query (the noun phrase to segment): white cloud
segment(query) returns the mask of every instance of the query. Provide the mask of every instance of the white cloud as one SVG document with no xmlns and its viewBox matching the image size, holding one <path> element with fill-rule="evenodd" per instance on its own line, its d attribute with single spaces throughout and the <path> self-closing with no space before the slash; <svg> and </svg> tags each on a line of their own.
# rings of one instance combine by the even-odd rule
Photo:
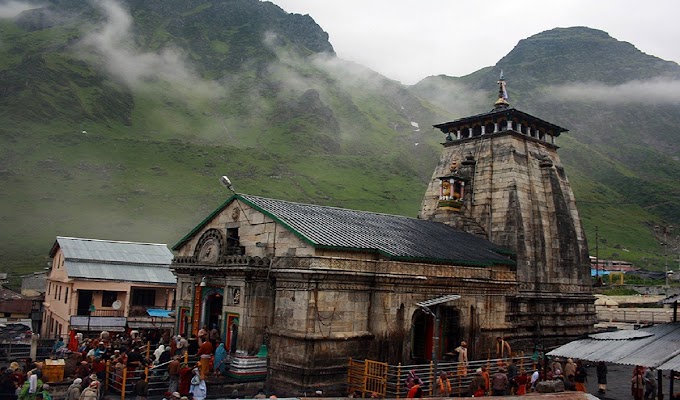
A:
<svg viewBox="0 0 680 400">
<path fill-rule="evenodd" d="M 546 90 L 547 96 L 557 100 L 566 101 L 589 101 L 613 103 L 669 104 L 680 104 L 680 81 L 666 78 L 656 78 L 651 80 L 641 81 L 636 80 L 613 86 L 595 82 L 585 82 L 581 83 L 548 87 Z"/>
<path fill-rule="evenodd" d="M 0 1 L 0 19 L 11 19 L 17 16 L 22 12 L 33 9 L 41 7 L 41 5 L 29 2 L 17 1 L 11 0 L 9 1 Z"/>
<path fill-rule="evenodd" d="M 329 35 L 331 43 L 340 57 L 362 64 L 391 78 L 411 85 L 428 76 L 444 74 L 451 76 L 464 76 L 484 67 L 494 65 L 514 47 L 520 40 L 543 31 L 559 27 L 585 26 L 606 31 L 614 38 L 632 43 L 642 51 L 669 60 L 680 61 L 680 47 L 676 43 L 680 33 L 680 24 L 675 22 L 680 5 L 676 0 L 657 0 L 653 3 L 634 0 L 564 0 L 558 1 L 516 0 L 511 2 L 430 0 L 413 1 L 399 0 L 271 0 L 286 11 L 310 15 Z"/>
<path fill-rule="evenodd" d="M 159 80 L 172 84 L 174 88 L 182 92 L 209 97 L 220 96 L 224 91 L 217 83 L 201 79 L 186 60 L 184 52 L 180 49 L 172 47 L 167 47 L 155 52 L 145 52 L 135 48 L 131 32 L 133 20 L 129 12 L 117 2 L 112 0 L 105 0 L 96 3 L 104 13 L 106 20 L 101 28 L 87 34 L 82 42 L 85 50 L 90 50 L 101 56 L 103 60 L 102 64 L 108 72 L 132 88 L 141 88 L 144 83 Z"/>
</svg>

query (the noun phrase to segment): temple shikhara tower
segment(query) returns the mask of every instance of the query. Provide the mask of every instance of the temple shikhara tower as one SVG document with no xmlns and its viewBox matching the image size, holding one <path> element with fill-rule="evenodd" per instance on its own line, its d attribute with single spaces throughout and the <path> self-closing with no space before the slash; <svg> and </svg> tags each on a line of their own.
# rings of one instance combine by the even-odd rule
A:
<svg viewBox="0 0 680 400">
<path fill-rule="evenodd" d="M 555 141 L 566 129 L 511 107 L 507 100 L 506 82 L 500 74 L 498 99 L 492 111 L 436 125 L 445 135 L 444 150 L 423 199 L 419 217 L 425 219 L 444 223 L 481 236 L 516 253 L 517 294 L 506 298 L 505 332 L 517 342 L 540 335 L 546 345 L 591 331 L 596 319 L 591 291 L 590 263 L 585 235 L 579 217 L 573 193 L 557 152 Z"/>
</svg>

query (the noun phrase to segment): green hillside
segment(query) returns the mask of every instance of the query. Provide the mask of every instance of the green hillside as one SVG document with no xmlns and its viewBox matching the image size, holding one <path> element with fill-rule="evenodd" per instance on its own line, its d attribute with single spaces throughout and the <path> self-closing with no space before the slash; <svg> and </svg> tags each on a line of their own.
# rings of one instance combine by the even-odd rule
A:
<svg viewBox="0 0 680 400">
<path fill-rule="evenodd" d="M 51 0 L 44 6 L 0 22 L 0 177 L 1 269 L 25 271 L 41 269 L 56 235 L 167 243 L 173 244 L 229 195 L 217 180 L 226 173 L 239 192 L 298 201 L 414 216 L 439 155 L 441 138 L 430 125 L 488 109 L 494 100 L 496 80 L 501 67 L 505 69 L 514 106 L 573 130 L 560 138 L 561 154 L 575 189 L 583 219 L 590 237 L 598 225 L 602 239 L 601 255 L 639 260 L 659 254 L 648 228 L 650 224 L 678 221 L 678 161 L 672 158 L 677 145 L 677 106 L 569 101 L 546 101 L 551 86 L 581 81 L 585 73 L 563 65 L 570 60 L 589 69 L 588 79 L 609 83 L 677 73 L 677 65 L 644 55 L 600 32 L 584 28 L 550 31 L 525 40 L 497 65 L 462 78 L 433 77 L 409 88 L 356 64 L 336 58 L 326 33 L 308 16 L 288 14 L 275 5 L 255 0 L 136 0 L 125 3 L 102 2 L 97 6 L 73 0 Z M 587 62 L 593 51 L 581 51 L 596 42 L 599 53 L 609 49 L 617 64 L 600 71 L 600 62 Z M 552 68 L 529 59 L 551 60 Z"/>
<path fill-rule="evenodd" d="M 275 5 L 252 0 L 206 2 L 157 0 L 129 2 L 126 7 L 91 8 L 81 2 L 55 1 L 45 8 L 25 12 L 14 20 L 0 21 L 0 85 L 4 92 L 0 100 L 0 180 L 0 212 L 3 267 L 21 272 L 41 267 L 56 235 L 170 243 L 174 243 L 229 195 L 218 183 L 219 176 L 228 174 L 239 192 L 406 215 L 416 215 L 425 183 L 438 156 L 438 138 L 414 128 L 412 120 L 425 128 L 445 117 L 438 109 L 414 96 L 406 88 L 363 67 L 335 58 L 326 33 L 307 16 L 287 14 Z"/>
<path fill-rule="evenodd" d="M 618 41 L 602 31 L 582 27 L 553 29 L 520 41 L 514 49 L 494 66 L 461 78 L 441 76 L 427 78 L 411 88 L 413 92 L 450 111 L 455 118 L 461 116 L 454 107 L 441 100 L 467 93 L 467 98 L 474 99 L 478 112 L 490 108 L 496 94 L 489 89 L 502 70 L 507 81 L 511 105 L 571 130 L 558 138 L 559 152 L 572 184 L 593 255 L 595 247 L 595 228 L 599 227 L 599 256 L 633 261 L 645 268 L 661 268 L 663 251 L 654 236 L 654 226 L 677 225 L 680 221 L 680 159 L 676 156 L 680 144 L 680 107 L 675 103 L 657 98 L 658 82 L 671 82 L 680 78 L 680 65 L 642 53 L 629 43 Z"/>
</svg>

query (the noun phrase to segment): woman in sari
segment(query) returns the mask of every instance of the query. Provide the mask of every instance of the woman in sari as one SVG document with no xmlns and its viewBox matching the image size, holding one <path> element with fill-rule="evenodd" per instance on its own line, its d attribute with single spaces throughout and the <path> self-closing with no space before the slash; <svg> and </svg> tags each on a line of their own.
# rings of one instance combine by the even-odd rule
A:
<svg viewBox="0 0 680 400">
<path fill-rule="evenodd" d="M 223 343 L 220 343 L 217 348 L 215 352 L 214 361 L 214 370 L 216 374 L 224 375 L 228 366 L 227 361 L 227 353 Z"/>
</svg>

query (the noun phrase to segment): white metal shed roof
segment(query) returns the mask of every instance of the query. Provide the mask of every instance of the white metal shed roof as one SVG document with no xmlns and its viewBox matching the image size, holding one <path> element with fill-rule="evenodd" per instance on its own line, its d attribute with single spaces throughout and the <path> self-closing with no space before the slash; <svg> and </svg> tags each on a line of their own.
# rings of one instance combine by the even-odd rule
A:
<svg viewBox="0 0 680 400">
<path fill-rule="evenodd" d="M 627 365 L 637 365 L 657 368 L 663 370 L 680 370 L 680 323 L 669 323 L 657 325 L 642 329 L 590 335 L 587 339 L 577 340 L 564 345 L 548 353 L 549 356 L 569 357 L 596 362 L 601 361 Z"/>
</svg>

